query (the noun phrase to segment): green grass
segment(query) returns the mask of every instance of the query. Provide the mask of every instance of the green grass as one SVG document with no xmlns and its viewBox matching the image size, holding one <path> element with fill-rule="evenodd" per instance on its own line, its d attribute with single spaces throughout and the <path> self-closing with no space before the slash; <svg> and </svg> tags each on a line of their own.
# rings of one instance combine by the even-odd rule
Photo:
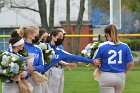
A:
<svg viewBox="0 0 140 93">
<path fill-rule="evenodd" d="M 72 69 L 72 71 L 69 71 L 66 67 L 65 70 L 65 84 L 64 93 L 99 93 L 99 91 L 98 82 L 94 80 L 93 79 L 93 69 L 94 71 L 93 67 L 86 67 L 85 65 L 81 65 L 77 68 Z M 139 89 L 140 83 L 140 64 L 137 64 L 133 69 L 133 71 L 131 71 L 127 74 L 126 83 L 125 89 L 124 89 L 123 93 L 140 93 L 140 87 Z"/>
<path fill-rule="evenodd" d="M 92 76 L 94 68 L 92 66 L 88 67 L 85 66 L 85 64 L 78 64 L 78 67 L 77 68 L 73 68 L 70 72 L 67 67 L 66 69 L 65 67 L 65 80 L 64 93 L 99 93 L 99 91 L 98 82 L 94 80 L 93 79 L 93 74 Z M 135 66 L 132 71 L 130 71 L 127 75 L 126 81 L 126 85 L 124 90 L 123 93 L 140 93 L 140 87 L 139 89 L 140 83 L 140 64 L 139 64 L 135 65 Z M 1 86 L 0 89 L 1 90 Z M 1 91 L 0 92 L 1 93 Z"/>
</svg>

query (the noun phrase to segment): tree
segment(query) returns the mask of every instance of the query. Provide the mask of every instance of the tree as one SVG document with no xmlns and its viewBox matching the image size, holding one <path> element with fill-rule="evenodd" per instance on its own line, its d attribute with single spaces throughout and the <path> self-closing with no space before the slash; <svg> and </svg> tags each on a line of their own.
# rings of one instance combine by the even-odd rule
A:
<svg viewBox="0 0 140 93">
<path fill-rule="evenodd" d="M 139 13 L 140 9 L 140 5 L 139 7 L 140 1 L 140 0 L 134 0 L 136 1 L 132 0 L 122 0 L 122 6 L 125 10 L 129 10 L 137 12 L 140 17 L 140 11 Z"/>
<path fill-rule="evenodd" d="M 49 29 L 47 29 L 51 32 L 54 26 L 54 8 L 55 0 L 50 0 L 50 7 L 49 20 Z"/>
<path fill-rule="evenodd" d="M 66 26 L 67 34 L 71 34 L 70 27 L 70 0 L 66 0 L 67 9 L 66 10 L 66 22 L 67 28 Z M 71 38 L 69 38 L 71 37 L 67 38 L 67 43 L 68 47 L 67 45 L 67 51 L 70 52 L 71 52 Z"/>
<path fill-rule="evenodd" d="M 10 0 L 10 2 L 11 8 L 24 9 L 26 9 L 39 13 L 41 21 L 41 27 L 46 28 L 49 33 L 50 33 L 52 29 L 54 26 L 54 4 L 55 0 L 50 0 L 50 11 L 49 20 L 49 24 L 48 26 L 47 13 L 46 0 L 37 0 L 38 4 L 38 10 L 30 7 L 30 6 L 23 5 L 19 5 L 15 4 L 16 3 L 11 1 L 13 0 Z"/>
<path fill-rule="evenodd" d="M 38 0 L 39 14 L 40 14 L 41 22 L 42 27 L 47 29 L 48 31 L 49 27 L 47 21 L 47 15 L 46 2 L 45 0 Z M 48 33 L 50 31 L 49 29 Z"/>
<path fill-rule="evenodd" d="M 85 0 L 80 0 L 80 7 L 78 17 L 76 24 L 75 30 L 75 34 L 80 34 L 80 32 L 82 25 L 83 15 L 85 10 L 84 3 L 85 5 Z M 77 50 L 79 46 L 79 42 L 80 38 L 76 38 L 78 39 L 75 39 L 74 43 L 74 47 L 73 52 L 74 54 L 78 54 L 78 51 L 75 50 Z"/>
</svg>

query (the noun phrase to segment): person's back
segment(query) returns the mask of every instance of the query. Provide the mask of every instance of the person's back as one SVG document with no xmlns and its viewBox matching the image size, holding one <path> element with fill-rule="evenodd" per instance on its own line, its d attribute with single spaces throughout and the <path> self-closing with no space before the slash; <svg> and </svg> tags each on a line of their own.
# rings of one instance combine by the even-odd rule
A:
<svg viewBox="0 0 140 93">
<path fill-rule="evenodd" d="M 102 60 L 102 64 L 99 69 L 102 71 L 111 72 L 117 73 L 124 72 L 125 72 L 127 67 L 127 63 L 132 61 L 133 60 L 132 56 L 130 52 L 130 50 L 127 44 L 121 42 L 116 45 L 112 42 L 111 41 L 107 41 L 107 42 L 101 44 L 98 51 L 99 51 L 98 54 L 97 54 L 95 59 L 97 58 L 101 58 Z"/>
<path fill-rule="evenodd" d="M 102 62 L 101 61 L 101 66 L 99 68 L 100 72 L 99 84 L 101 93 L 122 93 L 123 89 L 124 89 L 125 83 L 126 72 L 132 68 L 134 64 L 133 58 L 130 50 L 127 44 L 120 42 L 118 36 L 117 30 L 115 25 L 110 25 L 106 27 L 104 31 L 105 33 L 106 40 L 108 40 L 108 41 L 101 44 L 96 52 L 96 53 L 93 58 L 95 59 L 100 58 L 101 58 Z"/>
</svg>

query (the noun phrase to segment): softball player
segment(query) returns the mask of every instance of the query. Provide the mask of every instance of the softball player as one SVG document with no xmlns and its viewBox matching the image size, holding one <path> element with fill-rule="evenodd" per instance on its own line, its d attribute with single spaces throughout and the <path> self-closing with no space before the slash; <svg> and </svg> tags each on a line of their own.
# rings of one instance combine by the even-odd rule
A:
<svg viewBox="0 0 140 93">
<path fill-rule="evenodd" d="M 116 25 L 110 25 L 105 28 L 105 36 L 108 41 L 101 44 L 95 54 L 93 58 L 98 59 L 96 58 L 101 58 L 102 62 L 101 63 L 101 67 L 100 65 L 99 69 L 101 72 L 99 80 L 99 85 L 101 93 L 122 93 L 123 90 L 125 85 L 126 72 L 132 68 L 134 64 L 133 58 L 130 50 L 127 44 L 124 43 L 119 41 L 117 34 L 117 30 L 115 26 Z"/>
<path fill-rule="evenodd" d="M 16 37 L 14 33 L 13 35 L 12 33 L 11 38 L 9 41 L 9 50 L 8 48 L 7 52 L 12 53 L 19 56 L 21 60 L 25 61 L 26 60 L 22 57 L 24 56 L 22 56 L 19 54 L 18 53 L 18 52 L 23 49 L 24 45 L 24 41 L 23 38 L 22 38 L 17 35 Z M 2 93 L 21 93 L 18 83 L 19 82 L 14 81 L 9 78 L 10 79 L 5 80 L 8 82 L 2 82 Z M 22 73 L 21 77 L 24 78 L 27 76 L 27 70 L 24 70 Z"/>
<path fill-rule="evenodd" d="M 44 68 L 44 62 L 42 50 L 37 46 L 34 45 L 34 43 L 37 43 L 39 39 L 39 28 L 35 26 L 21 26 L 19 30 L 18 31 L 19 35 L 25 39 L 24 48 L 29 52 L 27 53 L 32 54 L 34 59 L 32 61 L 34 62 L 29 62 L 32 64 L 28 64 L 27 67 L 27 68 L 30 72 L 30 73 L 34 71 L 41 72 L 39 73 L 43 72 Z M 32 78 L 29 78 L 28 81 L 31 82 L 32 86 L 33 84 L 33 93 L 42 93 L 42 88 L 41 84 L 37 84 Z"/>
</svg>

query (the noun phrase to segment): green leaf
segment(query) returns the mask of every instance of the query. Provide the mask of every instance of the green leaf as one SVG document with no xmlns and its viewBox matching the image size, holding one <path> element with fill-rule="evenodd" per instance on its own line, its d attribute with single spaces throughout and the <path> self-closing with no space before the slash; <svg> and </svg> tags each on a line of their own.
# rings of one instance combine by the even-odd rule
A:
<svg viewBox="0 0 140 93">
<path fill-rule="evenodd" d="M 18 53 L 25 57 L 29 56 L 28 53 L 28 51 L 24 48 L 23 50 Z"/>
</svg>

